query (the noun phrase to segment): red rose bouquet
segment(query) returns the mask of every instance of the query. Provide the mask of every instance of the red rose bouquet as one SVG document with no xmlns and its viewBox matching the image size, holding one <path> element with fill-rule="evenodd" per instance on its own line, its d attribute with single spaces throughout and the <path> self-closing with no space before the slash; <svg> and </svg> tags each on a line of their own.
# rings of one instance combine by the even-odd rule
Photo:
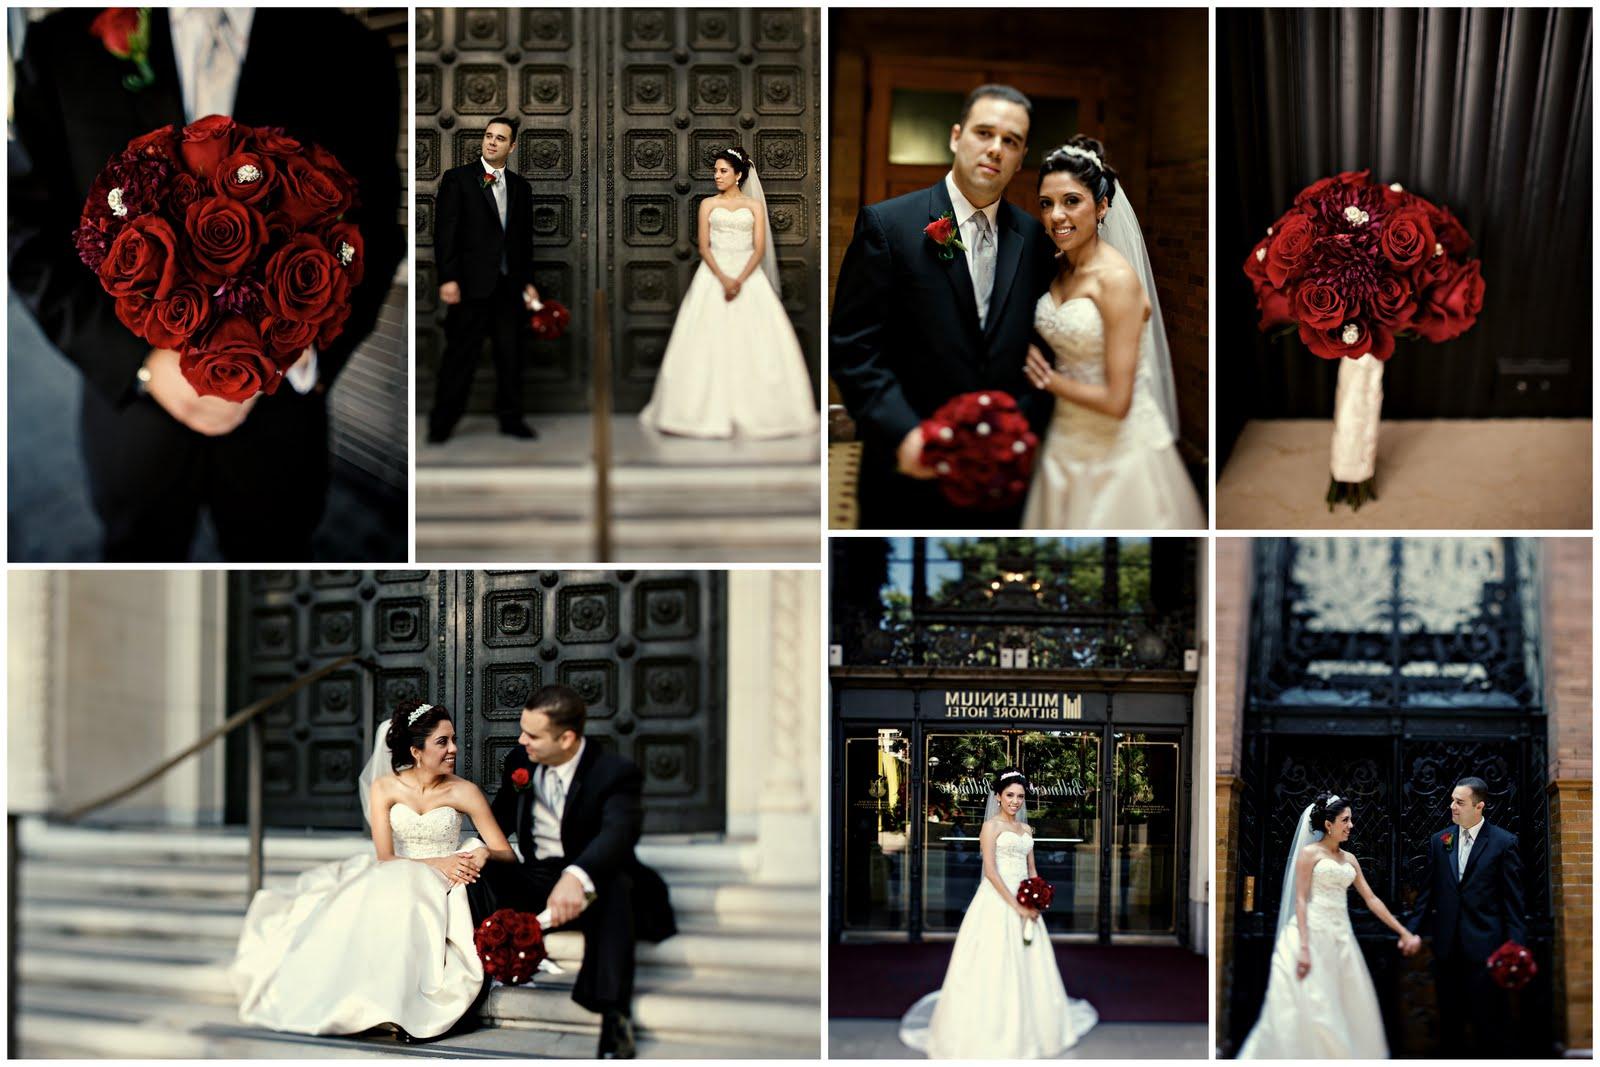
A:
<svg viewBox="0 0 1600 1067">
<path fill-rule="evenodd" d="M 361 232 L 343 217 L 358 202 L 358 184 L 331 153 L 315 145 L 305 145 L 274 128 L 246 127 L 224 116 L 209 116 L 185 127 L 167 126 L 137 138 L 106 164 L 92 185 L 73 239 L 79 255 L 115 302 L 118 320 L 153 347 L 179 350 L 182 373 L 197 393 L 241 403 L 259 392 L 273 393 L 306 348 L 329 345 L 341 333 L 350 313 L 349 296 L 364 274 Z"/>
<path fill-rule="evenodd" d="M 1016 897 L 1019 904 L 1042 912 L 1049 909 L 1053 901 L 1054 887 L 1042 877 L 1033 876 L 1023 880 L 1018 887 Z M 1035 924 L 1031 919 L 1024 926 L 1024 944 L 1032 942 L 1032 929 Z"/>
<path fill-rule="evenodd" d="M 1318 180 L 1298 194 L 1291 209 L 1275 222 L 1248 255 L 1243 268 L 1254 289 L 1263 331 L 1281 327 L 1294 331 L 1315 356 L 1339 360 L 1328 508 L 1344 501 L 1358 507 L 1375 496 L 1373 489 L 1383 364 L 1393 354 L 1397 335 L 1442 343 L 1471 329 L 1483 307 L 1484 289 L 1480 260 L 1465 258 L 1473 240 L 1448 209 L 1407 191 L 1398 183 L 1381 186 L 1364 169 Z"/>
<path fill-rule="evenodd" d="M 1512 941 L 1507 941 L 1492 954 L 1486 962 L 1494 982 L 1502 988 L 1509 990 L 1521 989 L 1537 975 L 1538 969 L 1530 950 Z"/>
<path fill-rule="evenodd" d="M 565 306 L 554 300 L 547 300 L 533 304 L 530 325 L 536 338 L 540 340 L 555 340 L 564 333 L 570 321 L 570 312 Z"/>
<path fill-rule="evenodd" d="M 488 976 L 505 984 L 514 985 L 527 982 L 549 957 L 543 939 L 543 924 L 539 917 L 503 907 L 480 922 L 474 936 L 475 948 Z"/>
<path fill-rule="evenodd" d="M 1001 391 L 968 393 L 952 398 L 921 424 L 924 441 L 920 460 L 936 472 L 944 497 L 959 508 L 1000 509 L 1015 505 L 1025 495 L 1039 442 L 1011 395 Z"/>
</svg>

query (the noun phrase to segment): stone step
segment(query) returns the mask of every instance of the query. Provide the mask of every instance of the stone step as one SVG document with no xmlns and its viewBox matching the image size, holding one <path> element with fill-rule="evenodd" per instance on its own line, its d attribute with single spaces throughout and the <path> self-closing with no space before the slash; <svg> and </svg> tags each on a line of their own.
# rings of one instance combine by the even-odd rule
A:
<svg viewBox="0 0 1600 1067">
<path fill-rule="evenodd" d="M 613 523 L 611 562 L 693 564 L 818 562 L 821 522 L 816 512 L 802 516 L 618 520 Z M 469 558 L 487 562 L 515 562 L 533 555 L 551 564 L 594 560 L 594 524 L 589 520 L 513 519 L 466 521 L 419 518 L 415 526 L 418 562 L 446 562 Z"/>
<path fill-rule="evenodd" d="M 736 465 L 720 467 L 669 467 L 656 465 L 613 468 L 611 473 L 612 515 L 619 520 L 700 517 L 817 516 L 821 478 L 817 463 L 788 465 Z M 459 521 L 497 519 L 588 520 L 594 515 L 595 472 L 593 466 L 419 467 L 417 471 L 417 522 L 445 519 Z"/>
<path fill-rule="evenodd" d="M 24 867 L 19 885 L 24 903 L 80 906 L 99 905 L 119 909 L 140 905 L 172 907 L 186 914 L 234 913 L 242 916 L 248 904 L 242 873 L 236 866 L 192 863 L 180 866 L 125 863 L 94 865 L 64 860 L 30 860 Z M 669 885 L 669 892 L 681 925 L 790 932 L 815 932 L 819 923 L 817 894 L 807 887 L 771 886 L 742 883 Z M 269 888 L 292 891 L 296 873 L 269 870 L 264 880 Z"/>
<path fill-rule="evenodd" d="M 634 1017 L 639 1028 L 658 1034 L 734 1033 L 752 1030 L 791 1043 L 819 1039 L 820 995 L 805 1001 L 761 1000 L 748 996 L 748 988 L 724 987 L 701 991 L 641 991 L 635 996 Z M 498 988 L 491 993 L 483 1014 L 498 1026 L 524 1028 L 571 1027 L 598 1034 L 600 1018 L 573 1002 L 569 985 L 549 984 L 515 990 Z"/>
<path fill-rule="evenodd" d="M 153 1058 L 324 1059 L 383 1056 L 422 1058 L 593 1058 L 597 1037 L 581 1030 L 538 1030 L 490 1027 L 418 1045 L 404 1045 L 384 1031 L 354 1037 L 313 1037 L 273 1033 L 240 1026 L 233 1005 L 208 1004 L 146 992 L 125 991 L 110 999 L 98 989 L 29 986 L 18 994 L 18 1035 L 22 1057 L 122 1059 Z M 773 1038 L 752 1039 L 662 1036 L 640 1031 L 638 1045 L 642 1057 L 680 1059 L 721 1059 L 816 1058 L 817 1040 L 786 1042 Z"/>
<path fill-rule="evenodd" d="M 236 860 L 242 877 L 249 839 L 241 829 L 213 829 L 75 826 L 30 818 L 21 820 L 18 831 L 19 850 L 24 861 L 56 859 L 80 864 L 89 858 L 95 863 L 161 863 L 170 857 L 189 862 Z M 636 849 L 639 858 L 669 881 L 699 874 L 713 875 L 726 880 L 742 879 L 758 862 L 751 843 L 717 836 L 683 835 L 654 835 L 643 838 Z M 368 836 L 346 832 L 267 831 L 262 851 L 268 871 L 296 871 L 328 860 L 343 859 L 371 847 Z"/>
</svg>

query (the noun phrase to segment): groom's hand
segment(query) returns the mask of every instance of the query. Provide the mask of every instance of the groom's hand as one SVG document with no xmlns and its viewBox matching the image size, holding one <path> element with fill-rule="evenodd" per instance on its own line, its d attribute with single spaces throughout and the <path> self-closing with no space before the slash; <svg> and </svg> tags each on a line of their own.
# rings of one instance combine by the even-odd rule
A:
<svg viewBox="0 0 1600 1067">
<path fill-rule="evenodd" d="M 547 901 L 553 924 L 559 926 L 572 921 L 583 911 L 586 903 L 586 895 L 582 884 L 575 874 L 568 872 L 563 874 L 549 894 Z"/>
<path fill-rule="evenodd" d="M 908 433 L 897 449 L 897 459 L 899 472 L 909 477 L 921 480 L 930 480 L 938 476 L 934 470 L 922 464 L 921 457 L 924 441 L 921 427 L 919 426 Z"/>
<path fill-rule="evenodd" d="M 1407 957 L 1414 957 L 1422 949 L 1422 939 L 1416 933 L 1409 933 L 1399 939 L 1398 946 L 1401 953 Z"/>
<path fill-rule="evenodd" d="M 214 437 L 229 434 L 239 427 L 250 413 L 260 394 L 238 403 L 211 396 L 199 396 L 183 375 L 179 363 L 179 352 L 169 349 L 154 349 L 146 359 L 145 366 L 150 375 L 146 388 L 150 396 L 173 418 L 192 431 Z"/>
<path fill-rule="evenodd" d="M 439 288 L 440 298 L 445 305 L 455 305 L 459 303 L 461 298 L 459 284 L 453 280 L 442 284 Z"/>
</svg>

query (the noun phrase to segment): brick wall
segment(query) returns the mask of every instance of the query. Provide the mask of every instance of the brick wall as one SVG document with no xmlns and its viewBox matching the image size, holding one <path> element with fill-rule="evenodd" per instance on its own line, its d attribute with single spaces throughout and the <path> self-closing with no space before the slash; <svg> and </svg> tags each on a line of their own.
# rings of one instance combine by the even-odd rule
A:
<svg viewBox="0 0 1600 1067">
<path fill-rule="evenodd" d="M 1555 923 L 1555 972 L 1552 976 L 1556 1034 L 1565 1049 L 1591 1049 L 1593 1042 L 1592 1013 L 1593 985 L 1593 851 L 1594 817 L 1592 779 L 1592 544 L 1588 539 L 1558 538 L 1544 541 L 1545 648 L 1548 737 L 1552 909 Z"/>
<path fill-rule="evenodd" d="M 1237 772 L 1235 760 L 1241 742 L 1242 716 L 1247 663 L 1251 590 L 1250 568 L 1253 540 L 1219 537 L 1216 542 L 1215 623 L 1214 643 L 1216 654 L 1215 756 L 1218 775 L 1231 775 Z"/>
<path fill-rule="evenodd" d="M 1232 943 L 1237 877 L 1237 849 L 1239 798 L 1243 785 L 1239 777 L 1218 772 L 1215 781 L 1215 825 L 1217 829 L 1214 887 L 1216 935 L 1214 941 L 1214 957 L 1216 1001 L 1214 1007 L 1217 1046 L 1225 1043 L 1230 1015 L 1227 1006 L 1231 990 Z"/>
</svg>

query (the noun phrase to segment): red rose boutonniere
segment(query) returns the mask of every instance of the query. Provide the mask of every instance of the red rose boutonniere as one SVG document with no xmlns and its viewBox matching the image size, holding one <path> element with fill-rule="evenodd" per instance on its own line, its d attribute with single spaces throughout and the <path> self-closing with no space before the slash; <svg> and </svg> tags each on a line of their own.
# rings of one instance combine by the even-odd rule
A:
<svg viewBox="0 0 1600 1067">
<path fill-rule="evenodd" d="M 531 776 L 528 768 L 516 768 L 511 775 L 511 781 L 515 789 L 519 792 L 525 791 L 530 786 Z"/>
<path fill-rule="evenodd" d="M 924 232 L 940 249 L 940 259 L 951 260 L 957 250 L 965 251 L 965 247 L 957 235 L 957 228 L 952 212 L 947 212 L 929 223 Z"/>
<path fill-rule="evenodd" d="M 494 185 L 496 181 L 496 177 L 495 173 L 486 170 L 481 176 L 481 188 L 488 188 Z"/>
<path fill-rule="evenodd" d="M 120 59 L 130 60 L 136 69 L 123 78 L 124 89 L 137 92 L 153 84 L 154 76 L 148 62 L 150 39 L 150 8 L 107 8 L 94 19 L 89 31 L 98 38 L 110 54 Z"/>
<path fill-rule="evenodd" d="M 1441 834 L 1440 839 L 1447 853 L 1453 851 L 1453 847 L 1454 837 L 1453 833 L 1447 831 Z"/>
</svg>

